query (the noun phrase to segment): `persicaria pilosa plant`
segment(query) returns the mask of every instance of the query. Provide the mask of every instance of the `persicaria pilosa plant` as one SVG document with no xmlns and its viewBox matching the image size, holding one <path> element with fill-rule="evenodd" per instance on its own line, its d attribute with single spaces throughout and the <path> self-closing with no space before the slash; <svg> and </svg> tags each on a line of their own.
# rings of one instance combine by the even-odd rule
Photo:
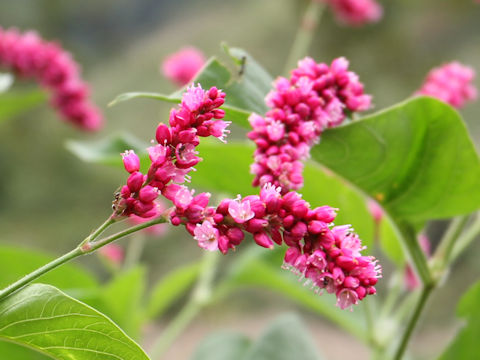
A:
<svg viewBox="0 0 480 360">
<path fill-rule="evenodd" d="M 312 209 L 299 193 L 291 191 L 283 181 L 284 188 L 277 187 L 284 174 L 275 174 L 262 184 L 260 194 L 222 200 L 217 207 L 209 206 L 210 193 L 197 194 L 183 184 L 195 165 L 201 160 L 196 149 L 201 137 L 215 136 L 224 142 L 229 123 L 223 121 L 224 111 L 218 108 L 224 103 L 225 94 L 213 86 L 208 91 L 193 85 L 186 90 L 179 109 L 172 109 L 168 126 L 162 123 L 157 128 L 155 136 L 157 143 L 147 149 L 151 163 L 147 175 L 140 172 L 140 159 L 132 150 L 122 154 L 125 168 L 131 174 L 121 190 L 121 196 L 114 206 L 114 218 L 133 215 L 148 218 L 154 216 L 155 202 L 160 193 L 175 205 L 168 214 L 171 223 L 176 226 L 183 225 L 203 249 L 225 253 L 241 244 L 248 232 L 259 246 L 269 248 L 284 244 L 288 247 L 285 257 L 284 266 L 303 278 L 316 289 L 323 289 L 337 296 L 337 305 L 343 309 L 356 304 L 367 295 L 376 294 L 375 285 L 382 272 L 375 259 L 361 254 L 364 249 L 359 238 L 349 226 L 332 226 L 337 210 L 327 206 Z M 270 111 L 266 116 L 277 116 L 274 127 L 265 126 L 257 131 L 266 138 L 275 140 L 265 152 L 277 157 L 278 152 L 293 153 L 300 147 L 305 147 L 303 155 L 295 158 L 298 163 L 308 154 L 308 148 L 319 136 L 324 127 L 338 125 L 345 117 L 344 108 L 351 110 L 366 109 L 370 103 L 370 97 L 363 94 L 363 88 L 355 74 L 346 71 L 347 65 L 346 59 L 337 59 L 332 64 L 333 71 L 326 64 L 315 64 L 311 58 L 300 62 L 300 67 L 292 72 L 292 85 L 284 86 L 284 91 L 268 95 L 267 102 L 283 108 Z M 289 81 L 281 78 L 276 84 L 281 88 L 280 83 Z M 287 160 L 280 157 L 279 162 L 289 164 Z M 292 138 L 298 140 L 289 145 Z M 277 127 L 282 127 L 280 134 Z"/>
</svg>

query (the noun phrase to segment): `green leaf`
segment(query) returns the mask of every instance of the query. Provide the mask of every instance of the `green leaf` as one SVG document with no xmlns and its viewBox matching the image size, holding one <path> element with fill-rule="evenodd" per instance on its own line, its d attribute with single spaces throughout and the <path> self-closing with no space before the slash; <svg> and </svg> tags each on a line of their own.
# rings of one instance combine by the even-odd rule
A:
<svg viewBox="0 0 480 360">
<path fill-rule="evenodd" d="M 0 278 L 0 288 L 3 288 L 27 274 L 53 260 L 53 256 L 47 255 L 35 250 L 22 249 L 9 246 L 0 246 L 0 272 L 2 275 Z M 39 280 L 59 288 L 73 296 L 81 298 L 85 300 L 94 295 L 97 291 L 98 284 L 95 278 L 87 271 L 73 264 L 65 264 L 60 268 L 54 270 L 42 276 Z"/>
<path fill-rule="evenodd" d="M 143 319 L 142 304 L 146 285 L 145 282 L 145 268 L 141 267 L 137 267 L 125 272 L 117 274 L 104 288 L 101 294 L 101 303 L 98 309 L 110 317 L 128 334 L 134 338 L 138 338 L 140 330 L 141 323 Z"/>
<path fill-rule="evenodd" d="M 190 360 L 242 360 L 250 345 L 251 341 L 244 335 L 232 332 L 227 332 L 223 331 L 209 335 L 206 339 L 202 341 L 195 351 Z"/>
<path fill-rule="evenodd" d="M 313 149 L 312 154 L 314 159 L 335 172 L 380 202 L 394 219 L 401 219 L 414 223 L 437 218 L 444 218 L 472 212 L 480 208 L 480 162 L 466 128 L 459 114 L 450 106 L 432 98 L 421 97 L 412 99 L 381 112 L 341 127 L 325 131 L 320 144 Z"/>
<path fill-rule="evenodd" d="M 227 53 L 233 61 L 236 66 L 233 70 L 230 70 L 215 57 L 210 58 L 203 68 L 198 74 L 192 82 L 201 84 L 203 88 L 207 89 L 214 86 L 226 92 L 225 104 L 221 107 L 225 112 L 225 120 L 231 121 L 240 125 L 249 127 L 248 118 L 251 112 L 256 112 L 262 114 L 268 110 L 264 102 L 264 98 L 271 88 L 272 78 L 248 53 L 241 49 L 237 48 L 226 48 Z M 186 88 L 183 88 L 169 95 L 159 93 L 143 92 L 135 92 L 125 93 L 118 96 L 108 105 L 112 106 L 121 102 L 137 98 L 147 98 L 176 103 L 180 103 L 182 95 Z"/>
<path fill-rule="evenodd" d="M 193 263 L 175 269 L 167 274 L 153 287 L 147 307 L 147 317 L 150 319 L 162 315 L 168 308 L 171 305 L 183 295 L 191 286 L 197 277 L 200 265 L 199 263 Z"/>
<path fill-rule="evenodd" d="M 381 248 L 384 254 L 388 256 L 391 261 L 398 266 L 403 266 L 405 262 L 405 258 L 403 249 L 397 235 L 394 230 L 391 221 L 388 217 L 384 217 L 381 222 L 379 226 L 379 237 Z"/>
<path fill-rule="evenodd" d="M 455 338 L 440 358 L 440 360 L 474 360 L 478 359 L 478 340 L 480 337 L 480 280 L 467 291 L 461 299 L 457 308 L 457 312 L 460 317 L 465 318 L 467 323 L 462 327 Z"/>
<path fill-rule="evenodd" d="M 319 360 L 320 357 L 316 349 L 315 344 L 309 333 L 297 316 L 291 314 L 284 315 L 276 319 L 256 342 L 252 346 L 244 358 L 244 360 L 289 360 L 293 359 L 298 360 Z"/>
<path fill-rule="evenodd" d="M 51 360 L 51 357 L 49 357 L 31 349 L 12 343 L 0 341 L 0 353 L 4 359 L 13 360 Z"/>
<path fill-rule="evenodd" d="M 38 106 L 46 101 L 46 97 L 43 91 L 38 90 L 20 91 L 11 91 L 4 93 L 0 93 L 0 122 L 4 121 L 27 112 Z"/>
<path fill-rule="evenodd" d="M 241 260 L 237 261 L 235 266 L 228 275 L 226 282 L 229 290 L 246 286 L 250 287 L 252 286 L 273 291 L 279 293 L 300 305 L 325 317 L 339 326 L 360 338 L 365 338 L 365 331 L 363 327 L 363 321 L 358 312 L 347 312 L 340 309 L 335 306 L 335 297 L 329 294 L 319 295 L 308 287 L 304 286 L 298 281 L 298 277 L 286 270 L 282 270 L 280 266 L 284 252 L 284 248 L 277 248 L 270 252 L 263 249 L 253 248 L 248 252 L 244 253 Z M 274 258 L 273 264 L 267 262 L 265 256 Z"/>
<path fill-rule="evenodd" d="M 149 359 L 143 350 L 109 319 L 94 309 L 68 296 L 52 286 L 40 284 L 33 284 L 11 295 L 0 302 L 0 339 L 16 343 L 36 350 L 55 359 L 62 360 L 90 360 L 96 358 L 118 360 Z"/>
</svg>

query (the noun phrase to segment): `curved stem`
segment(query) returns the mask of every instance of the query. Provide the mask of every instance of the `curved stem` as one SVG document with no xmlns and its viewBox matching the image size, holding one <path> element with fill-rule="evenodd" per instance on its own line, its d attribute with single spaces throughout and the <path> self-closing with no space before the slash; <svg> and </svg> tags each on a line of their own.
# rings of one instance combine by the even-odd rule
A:
<svg viewBox="0 0 480 360">
<path fill-rule="evenodd" d="M 467 230 L 458 238 L 453 247 L 450 259 L 452 263 L 480 234 L 480 213 L 477 213 L 475 219 Z"/>
<path fill-rule="evenodd" d="M 188 302 L 169 324 L 160 336 L 154 343 L 151 353 L 152 359 L 160 358 L 168 349 L 173 342 L 191 322 L 203 308 L 211 302 L 212 298 L 212 285 L 215 274 L 217 262 L 219 258 L 219 254 L 215 252 L 205 252 L 198 280 L 192 295 Z"/>
<path fill-rule="evenodd" d="M 309 49 L 316 29 L 318 24 L 318 21 L 324 8 L 324 4 L 322 4 L 317 0 L 311 0 L 306 9 L 303 15 L 299 26 L 284 70 L 284 74 L 288 74 L 290 70 L 294 68 L 299 59 L 307 55 Z"/>
<path fill-rule="evenodd" d="M 393 360 L 401 360 L 406 349 L 410 338 L 428 299 L 434 287 L 433 285 L 428 285 L 423 287 L 419 298 L 416 304 L 412 315 L 403 333 L 398 347 L 396 351 Z"/>
<path fill-rule="evenodd" d="M 85 254 L 91 253 L 100 248 L 116 240 L 153 225 L 167 221 L 164 217 L 160 217 L 153 220 L 129 228 L 97 241 L 94 241 L 107 227 L 113 223 L 110 219 L 105 222 L 96 230 L 79 244 L 76 248 L 30 273 L 19 280 L 11 284 L 0 292 L 0 301 L 4 298 L 40 277 L 41 276 L 65 263 Z"/>
<path fill-rule="evenodd" d="M 457 239 L 461 233 L 465 226 L 470 216 L 461 216 L 453 219 L 450 224 L 437 249 L 432 259 L 432 263 L 435 270 L 443 270 L 450 262 L 451 257 L 451 253 Z"/>
</svg>

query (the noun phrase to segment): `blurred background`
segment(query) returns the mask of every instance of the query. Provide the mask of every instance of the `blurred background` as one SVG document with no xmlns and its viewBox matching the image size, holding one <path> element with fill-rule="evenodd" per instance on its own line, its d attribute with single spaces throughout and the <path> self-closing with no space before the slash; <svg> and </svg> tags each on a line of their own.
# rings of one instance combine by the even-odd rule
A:
<svg viewBox="0 0 480 360">
<path fill-rule="evenodd" d="M 97 135 L 84 134 L 59 121 L 56 113 L 45 104 L 26 114 L 0 123 L 0 241 L 4 244 L 12 244 L 59 254 L 69 250 L 109 215 L 113 191 L 127 178 L 122 170 L 84 163 L 65 149 L 66 139 L 96 139 L 115 132 L 128 132 L 146 140 L 152 138 L 157 123 L 168 118 L 169 104 L 138 99 L 109 109 L 106 105 L 118 94 L 129 91 L 155 91 L 168 93 L 176 89 L 159 71 L 161 60 L 184 45 L 195 45 L 208 56 L 221 53 L 220 42 L 247 49 L 274 77 L 282 72 L 305 2 L 297 0 L 136 0 L 114 0 L 70 2 L 58 0 L 17 1 L 0 1 L 0 26 L 36 30 L 46 39 L 59 41 L 82 66 L 84 77 L 91 85 L 94 100 L 104 112 L 108 125 Z M 339 26 L 328 11 L 324 13 L 316 34 L 310 54 L 318 61 L 330 62 L 334 57 L 346 56 L 374 99 L 375 109 L 381 109 L 407 98 L 421 85 L 426 74 L 431 68 L 452 60 L 458 60 L 480 70 L 480 7 L 469 0 L 382 1 L 386 15 L 379 23 L 359 28 Z M 254 336 L 279 312 L 294 310 L 301 312 L 316 340 L 318 348 L 329 359 L 342 359 L 354 353 L 357 359 L 368 358 L 368 351 L 365 347 L 324 320 L 267 291 L 243 291 L 225 305 L 206 310 L 174 345 L 167 355 L 167 359 L 186 359 L 201 339 L 211 331 L 225 328 L 239 329 Z M 465 254 L 454 270 L 447 284 L 437 291 L 413 345 L 414 352 L 419 359 L 432 358 L 439 343 L 446 344 L 460 325 L 453 313 L 460 295 L 480 274 L 477 243 L 475 250 Z M 201 252 L 183 229 L 171 229 L 166 237 L 149 239 L 141 261 L 149 265 L 149 281 L 154 282 L 175 264 L 198 258 Z M 480 102 L 476 101 L 461 111 L 478 149 L 480 141 Z M 103 278 L 107 276 L 96 256 L 80 260 Z M 146 343 L 163 326 L 168 318 L 145 330 Z M 432 233 L 440 232 L 444 224 L 439 222 L 429 226 Z"/>
</svg>

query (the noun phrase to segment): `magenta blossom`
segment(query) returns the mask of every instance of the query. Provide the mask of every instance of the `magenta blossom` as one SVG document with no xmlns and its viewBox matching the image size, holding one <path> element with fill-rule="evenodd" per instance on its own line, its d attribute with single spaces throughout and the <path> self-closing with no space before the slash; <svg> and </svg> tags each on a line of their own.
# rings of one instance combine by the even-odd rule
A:
<svg viewBox="0 0 480 360">
<path fill-rule="evenodd" d="M 460 108 L 464 106 L 466 102 L 475 100 L 477 96 L 477 89 L 473 86 L 473 81 L 475 77 L 475 71 L 470 67 L 464 65 L 455 61 L 433 69 L 429 72 L 425 81 L 421 88 L 415 93 L 418 95 L 426 95 L 434 97 L 451 105 L 456 108 Z"/>
<path fill-rule="evenodd" d="M 370 23 L 378 22 L 381 18 L 383 14 L 383 10 L 380 4 L 374 0 L 323 0 L 329 5 L 340 23 L 351 26 L 361 26 Z"/>
<path fill-rule="evenodd" d="M 201 51 L 193 47 L 185 47 L 168 56 L 162 63 L 162 71 L 165 77 L 180 86 L 188 84 L 195 76 L 205 63 L 206 59 Z"/>
<path fill-rule="evenodd" d="M 266 103 L 271 109 L 263 117 L 254 113 L 248 118 L 253 129 L 248 136 L 257 146 L 254 156 L 255 161 L 250 170 L 255 176 L 253 186 L 262 186 L 270 182 L 276 187 L 280 187 L 282 194 L 292 189 L 297 190 L 303 186 L 303 165 L 302 161 L 309 157 L 310 148 L 319 141 L 321 133 L 327 128 L 340 125 L 351 113 L 365 111 L 371 107 L 371 96 L 364 94 L 363 87 L 356 74 L 348 70 L 349 62 L 344 58 L 338 58 L 332 61 L 331 66 L 324 63 L 316 63 L 312 58 L 308 57 L 298 62 L 298 67 L 292 71 L 290 79 L 280 77 L 274 82 L 275 89 L 266 96 Z"/>
<path fill-rule="evenodd" d="M 93 131 L 97 130 L 101 127 L 103 122 L 101 113 L 89 100 L 89 92 L 88 85 L 81 79 L 79 68 L 69 53 L 64 50 L 56 43 L 43 40 L 36 32 L 30 31 L 22 34 L 15 29 L 5 29 L 0 28 L 0 66 L 11 70 L 20 77 L 33 78 L 37 81 L 51 93 L 51 103 L 65 120 L 84 130 Z"/>
</svg>

